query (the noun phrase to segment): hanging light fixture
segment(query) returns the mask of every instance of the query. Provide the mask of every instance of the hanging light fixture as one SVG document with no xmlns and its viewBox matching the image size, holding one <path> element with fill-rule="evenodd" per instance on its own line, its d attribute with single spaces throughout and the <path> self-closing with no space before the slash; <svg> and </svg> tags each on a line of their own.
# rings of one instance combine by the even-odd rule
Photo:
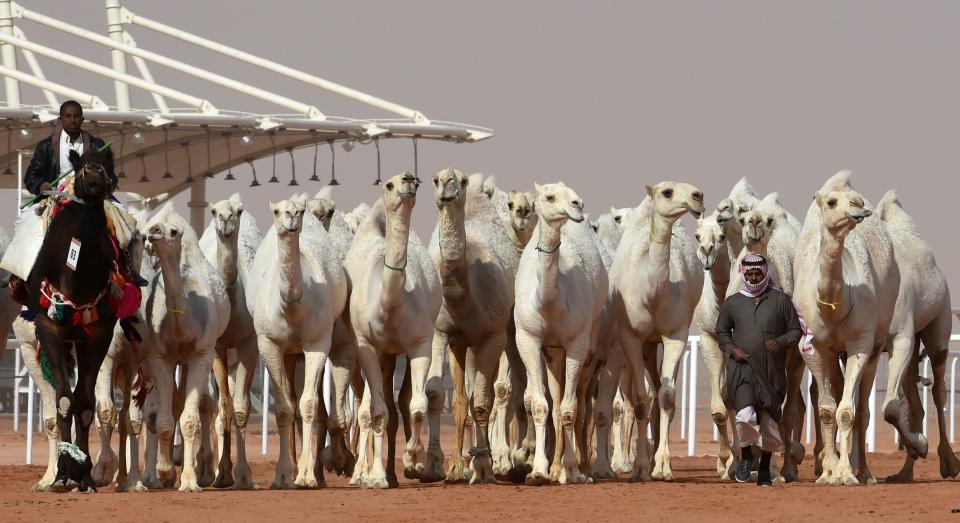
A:
<svg viewBox="0 0 960 523">
<path fill-rule="evenodd" d="M 253 137 L 249 134 L 246 134 L 241 137 L 240 141 L 242 146 L 248 146 L 252 145 L 253 141 Z"/>
<path fill-rule="evenodd" d="M 340 185 L 335 176 L 335 149 L 333 140 L 328 140 L 331 152 L 331 178 L 328 185 L 332 186 L 336 186 Z"/>
<path fill-rule="evenodd" d="M 287 151 L 290 156 L 292 177 L 287 186 L 297 186 L 299 185 L 296 179 L 295 160 L 292 147 L 288 148 L 287 147 Z"/>
<path fill-rule="evenodd" d="M 187 175 L 185 179 L 185 183 L 192 183 L 194 180 L 192 176 L 192 161 L 189 150 L 189 142 L 184 142 L 180 145 L 182 145 L 186 155 L 187 165 Z"/>
<path fill-rule="evenodd" d="M 232 156 L 230 144 L 230 133 L 224 133 L 224 135 L 228 153 L 228 163 L 227 161 L 228 169 L 226 177 L 225 175 L 225 180 L 231 181 L 235 181 L 236 179 L 232 172 Z"/>
<path fill-rule="evenodd" d="M 314 143 L 314 150 L 313 169 L 313 173 L 309 180 L 312 181 L 320 181 L 320 180 L 317 174 L 317 170 L 318 148 L 318 143 L 316 140 Z"/>
<path fill-rule="evenodd" d="M 270 138 L 272 149 L 272 175 L 268 182 L 269 183 L 280 183 L 276 175 L 276 155 L 275 138 L 275 134 L 271 132 Z"/>
<path fill-rule="evenodd" d="M 142 131 L 138 127 L 132 135 L 132 140 L 134 144 L 140 145 L 144 143 L 145 139 Z"/>
<path fill-rule="evenodd" d="M 252 158 L 248 158 L 244 161 L 250 165 L 252 172 L 253 176 L 253 180 L 250 185 L 250 187 L 257 187 L 261 185 L 257 180 L 256 171 Z"/>
<path fill-rule="evenodd" d="M 168 151 L 168 129 L 163 127 L 164 153 L 165 171 L 161 178 L 166 179 L 170 179 L 174 176 L 169 172 Z"/>
<path fill-rule="evenodd" d="M 355 145 L 354 140 L 352 139 L 347 139 L 342 145 L 342 147 L 345 151 L 350 152 L 352 151 Z"/>
<path fill-rule="evenodd" d="M 417 183 L 421 183 L 418 173 L 418 139 L 420 135 L 414 135 L 412 139 L 413 143 L 414 157 L 414 176 Z"/>
<path fill-rule="evenodd" d="M 14 175 L 11 169 L 12 155 L 12 131 L 9 126 L 6 128 L 8 137 L 7 144 L 8 155 L 7 156 L 7 164 L 5 169 L 2 175 Z"/>
<path fill-rule="evenodd" d="M 123 179 L 127 178 L 124 168 L 125 161 L 124 156 L 124 150 L 126 135 L 122 129 L 119 130 L 120 138 L 120 172 L 117 174 L 118 178 Z"/>
<path fill-rule="evenodd" d="M 382 181 L 381 178 L 381 152 L 379 142 L 379 137 L 374 138 L 374 143 L 376 148 L 377 158 L 377 176 L 375 181 L 372 185 L 380 185 Z"/>
<path fill-rule="evenodd" d="M 32 131 L 28 124 L 27 124 L 19 130 L 19 135 L 20 139 L 25 140 L 30 139 L 32 135 Z"/>
<path fill-rule="evenodd" d="M 146 183 L 150 181 L 146 173 L 145 158 L 143 152 L 137 155 L 140 160 L 141 165 L 142 169 L 142 175 L 138 182 L 139 183 Z"/>
<path fill-rule="evenodd" d="M 206 143 L 207 165 L 206 171 L 202 174 L 205 178 L 209 179 L 215 177 L 211 169 L 211 135 L 210 130 L 208 126 L 204 126 L 206 133 Z"/>
</svg>

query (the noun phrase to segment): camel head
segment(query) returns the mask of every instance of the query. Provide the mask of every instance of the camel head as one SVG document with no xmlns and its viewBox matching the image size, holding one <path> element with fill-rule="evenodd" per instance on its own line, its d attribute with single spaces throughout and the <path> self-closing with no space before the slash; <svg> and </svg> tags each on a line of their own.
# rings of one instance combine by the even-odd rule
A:
<svg viewBox="0 0 960 523">
<path fill-rule="evenodd" d="M 481 191 L 489 198 L 487 199 L 492 199 L 497 189 L 495 180 L 494 176 L 490 176 L 484 180 L 482 186 Z"/>
<path fill-rule="evenodd" d="M 276 203 L 270 202 L 269 204 L 274 216 L 274 225 L 278 235 L 281 236 L 288 234 L 299 234 L 303 223 L 303 216 L 306 211 L 306 199 L 301 196 L 297 196 Z"/>
<path fill-rule="evenodd" d="M 507 194 L 508 200 L 507 206 L 511 216 L 511 224 L 515 230 L 520 231 L 526 230 L 535 226 L 537 221 L 536 204 L 535 206 L 536 198 L 533 193 L 525 192 L 521 192 L 511 191 Z"/>
<path fill-rule="evenodd" d="M 85 152 L 82 157 L 74 151 L 70 151 L 69 158 L 74 171 L 74 195 L 82 200 L 90 202 L 97 202 L 105 200 L 113 190 L 112 183 L 107 174 L 106 166 L 110 160 L 108 155 L 112 154 L 109 150 L 101 154 L 94 151 Z"/>
<path fill-rule="evenodd" d="M 466 189 L 468 184 L 468 177 L 461 172 L 452 168 L 447 168 L 437 173 L 433 178 L 435 201 L 438 209 L 453 204 L 462 207 L 465 202 Z"/>
<path fill-rule="evenodd" d="M 543 185 L 535 184 L 537 195 L 535 206 L 539 217 L 548 224 L 559 227 L 569 219 L 577 223 L 584 221 L 583 202 L 575 191 L 566 186 L 563 181 Z"/>
<path fill-rule="evenodd" d="M 217 233 L 221 238 L 226 239 L 231 238 L 240 226 L 240 219 L 244 210 L 238 194 L 233 196 L 229 199 L 220 201 L 214 204 L 211 209 L 211 214 L 214 222 L 214 226 Z"/>
<path fill-rule="evenodd" d="M 183 234 L 188 226 L 185 220 L 173 210 L 172 205 L 168 204 L 146 224 L 146 251 L 151 255 L 178 263 L 181 255 Z"/>
<path fill-rule="evenodd" d="M 671 221 L 675 221 L 688 211 L 696 217 L 702 216 L 705 210 L 703 203 L 703 193 L 693 185 L 685 183 L 664 181 L 655 185 L 646 187 L 648 194 L 652 200 L 654 212 Z"/>
<path fill-rule="evenodd" d="M 388 213 L 393 213 L 402 210 L 410 212 L 415 204 L 417 191 L 419 186 L 419 182 L 412 173 L 405 171 L 402 174 L 394 176 L 381 184 L 382 189 L 384 193 L 384 202 L 385 208 Z"/>
<path fill-rule="evenodd" d="M 336 209 L 336 204 L 332 194 L 333 186 L 327 186 L 319 190 L 315 196 L 307 201 L 307 210 L 313 214 L 321 223 L 326 230 L 329 230 L 331 221 Z"/>
<path fill-rule="evenodd" d="M 725 231 L 723 223 L 720 219 L 720 211 L 716 210 L 711 215 L 702 217 L 698 220 L 695 238 L 699 245 L 696 253 L 706 271 L 712 269 L 716 262 L 719 254 L 725 247 Z"/>
<path fill-rule="evenodd" d="M 360 224 L 370 211 L 370 207 L 365 203 L 361 203 L 351 211 L 344 214 L 343 216 L 352 234 L 355 234 Z"/>
<path fill-rule="evenodd" d="M 833 236 L 843 238 L 866 218 L 872 215 L 872 211 L 866 208 L 865 202 L 860 194 L 852 190 L 836 190 L 816 193 L 815 198 L 817 205 L 820 209 L 822 226 Z"/>
<path fill-rule="evenodd" d="M 741 231 L 741 236 L 744 244 L 751 252 L 759 252 L 763 250 L 758 247 L 765 245 L 769 240 L 770 233 L 772 228 L 768 226 L 764 217 L 756 208 L 741 215 L 738 220 Z"/>
</svg>

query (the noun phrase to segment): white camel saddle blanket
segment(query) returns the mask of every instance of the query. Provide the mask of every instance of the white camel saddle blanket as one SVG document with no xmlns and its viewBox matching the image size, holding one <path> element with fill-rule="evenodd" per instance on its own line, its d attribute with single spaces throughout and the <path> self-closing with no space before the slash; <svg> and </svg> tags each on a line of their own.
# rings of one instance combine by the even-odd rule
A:
<svg viewBox="0 0 960 523">
<path fill-rule="evenodd" d="M 6 270 L 24 280 L 28 278 L 42 245 L 52 209 L 56 207 L 44 201 L 25 210 L 18 218 L 15 225 L 14 236 L 0 263 L 0 269 Z M 136 220 L 121 207 L 119 203 L 108 201 L 103 204 L 109 222 L 119 244 L 125 248 L 133 237 L 136 229 Z"/>
</svg>

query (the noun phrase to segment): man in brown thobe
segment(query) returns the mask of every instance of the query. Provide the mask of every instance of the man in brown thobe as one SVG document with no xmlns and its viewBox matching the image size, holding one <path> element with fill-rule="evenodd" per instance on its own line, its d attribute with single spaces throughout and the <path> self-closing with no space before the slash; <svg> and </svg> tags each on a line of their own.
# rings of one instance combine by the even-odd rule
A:
<svg viewBox="0 0 960 523">
<path fill-rule="evenodd" d="M 726 367 L 725 402 L 736 412 L 735 425 L 743 456 L 735 474 L 737 482 L 749 481 L 753 462 L 752 446 L 760 447 L 761 453 L 757 483 L 760 487 L 772 485 L 769 467 L 771 453 L 784 450 L 777 424 L 780 418 L 782 405 L 786 392 L 785 352 L 796 345 L 803 334 L 797 314 L 790 297 L 775 287 L 769 278 L 767 262 L 762 256 L 751 252 L 742 260 L 738 269 L 744 281 L 743 290 L 725 300 L 721 307 L 716 328 L 721 348 L 729 357 Z"/>
</svg>

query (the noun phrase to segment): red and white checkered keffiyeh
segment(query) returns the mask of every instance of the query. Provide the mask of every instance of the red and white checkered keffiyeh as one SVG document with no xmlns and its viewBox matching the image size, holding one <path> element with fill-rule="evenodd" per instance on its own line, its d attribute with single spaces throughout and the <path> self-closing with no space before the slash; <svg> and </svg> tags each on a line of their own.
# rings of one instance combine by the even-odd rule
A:
<svg viewBox="0 0 960 523">
<path fill-rule="evenodd" d="M 769 270 L 767 260 L 761 255 L 754 253 L 748 253 L 741 261 L 738 268 L 738 272 L 743 280 L 743 287 L 739 292 L 749 297 L 756 297 L 761 295 L 772 284 L 769 274 Z M 759 269 L 763 275 L 763 280 L 757 284 L 753 284 L 748 281 L 745 275 L 746 271 L 752 269 Z"/>
</svg>

